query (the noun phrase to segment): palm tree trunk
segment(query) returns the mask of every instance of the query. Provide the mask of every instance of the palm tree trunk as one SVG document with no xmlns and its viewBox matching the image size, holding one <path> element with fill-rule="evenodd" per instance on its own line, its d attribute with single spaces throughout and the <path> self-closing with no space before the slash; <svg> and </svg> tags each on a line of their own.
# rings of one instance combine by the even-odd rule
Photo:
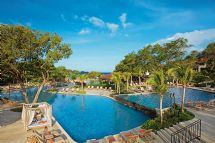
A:
<svg viewBox="0 0 215 143">
<path fill-rule="evenodd" d="M 116 85 L 117 85 L 116 92 L 117 94 L 119 90 L 119 86 L 117 81 Z"/>
<path fill-rule="evenodd" d="M 130 84 L 132 85 L 133 84 L 132 75 L 131 76 Z"/>
<path fill-rule="evenodd" d="M 120 94 L 120 82 L 119 85 L 119 90 L 118 94 Z"/>
<path fill-rule="evenodd" d="M 184 103 L 186 90 L 186 86 L 183 86 L 183 92 L 181 106 L 181 111 L 184 112 Z"/>
<path fill-rule="evenodd" d="M 162 106 L 163 99 L 163 95 L 160 95 L 160 121 L 162 126 L 163 121 L 163 117 Z"/>
<path fill-rule="evenodd" d="M 82 81 L 81 84 L 82 92 L 84 90 L 83 83 Z"/>
<path fill-rule="evenodd" d="M 139 77 L 139 86 L 141 82 L 141 77 L 139 75 L 138 79 Z"/>
<path fill-rule="evenodd" d="M 129 82 L 127 78 L 127 80 L 127 93 L 128 91 Z"/>
</svg>

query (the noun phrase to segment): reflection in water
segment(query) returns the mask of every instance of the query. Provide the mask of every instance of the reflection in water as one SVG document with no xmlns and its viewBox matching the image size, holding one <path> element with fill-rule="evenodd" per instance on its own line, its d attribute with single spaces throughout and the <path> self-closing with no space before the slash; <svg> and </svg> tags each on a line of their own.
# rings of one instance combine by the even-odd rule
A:
<svg viewBox="0 0 215 143">
<path fill-rule="evenodd" d="M 81 96 L 81 111 L 85 111 L 85 96 Z"/>
<path fill-rule="evenodd" d="M 74 95 L 71 99 L 71 101 L 74 101 L 72 102 L 76 101 L 76 97 Z"/>
<path fill-rule="evenodd" d="M 54 102 L 56 97 L 57 97 L 57 94 L 56 93 L 52 93 L 46 92 L 44 89 L 40 94 L 38 101 L 39 102 L 45 102 L 52 103 Z M 24 99 L 22 95 L 21 91 L 10 91 L 10 94 L 8 91 L 7 93 L 5 92 L 0 93 L 1 96 L 4 97 L 10 97 L 10 99 L 16 101 L 20 102 L 24 102 Z M 37 88 L 29 88 L 27 89 L 26 90 L 27 94 L 30 102 L 32 102 L 35 94 L 36 94 L 37 90 Z"/>
</svg>

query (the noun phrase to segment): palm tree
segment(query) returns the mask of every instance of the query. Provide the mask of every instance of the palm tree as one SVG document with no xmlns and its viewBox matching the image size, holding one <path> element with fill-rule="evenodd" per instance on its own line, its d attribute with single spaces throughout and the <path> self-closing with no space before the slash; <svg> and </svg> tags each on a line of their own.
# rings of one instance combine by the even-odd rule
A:
<svg viewBox="0 0 215 143">
<path fill-rule="evenodd" d="M 127 72 L 124 72 L 123 74 L 123 78 L 126 82 L 126 89 L 128 93 L 129 81 L 130 77 L 131 79 L 131 73 Z"/>
<path fill-rule="evenodd" d="M 174 68 L 170 68 L 167 72 L 167 74 L 171 79 L 172 77 L 172 82 L 174 85 L 176 79 L 176 83 L 178 81 L 178 80 L 175 74 L 174 73 L 175 68 L 174 70 Z M 177 85 L 178 84 L 176 84 L 176 85 Z"/>
<path fill-rule="evenodd" d="M 184 103 L 186 91 L 186 88 L 187 86 L 191 81 L 192 80 L 194 71 L 193 70 L 190 66 L 183 65 L 173 68 L 169 69 L 168 72 L 169 74 L 174 75 L 175 78 L 176 76 L 179 81 L 183 86 L 182 102 L 181 103 L 181 111 L 184 112 Z"/>
<path fill-rule="evenodd" d="M 84 90 L 84 85 L 83 85 L 85 80 L 87 79 L 87 75 L 86 74 L 83 74 L 79 75 L 78 79 L 81 84 L 81 89 Z"/>
<path fill-rule="evenodd" d="M 135 74 L 138 78 L 139 82 L 139 86 L 141 82 L 141 77 L 143 76 L 143 72 L 141 68 L 138 68 Z"/>
<path fill-rule="evenodd" d="M 122 73 L 120 72 L 114 72 L 112 75 L 112 79 L 115 83 L 116 87 L 116 93 L 120 94 L 120 85 L 122 78 Z"/>
<path fill-rule="evenodd" d="M 166 92 L 167 92 L 168 88 L 168 87 L 165 80 L 165 76 L 163 70 L 159 70 L 161 71 L 157 71 L 150 75 L 149 80 L 148 78 L 147 83 L 153 85 L 155 87 L 155 91 L 158 95 L 159 93 L 160 99 L 160 120 L 162 125 L 163 122 L 163 114 L 162 109 L 163 97 Z"/>
</svg>

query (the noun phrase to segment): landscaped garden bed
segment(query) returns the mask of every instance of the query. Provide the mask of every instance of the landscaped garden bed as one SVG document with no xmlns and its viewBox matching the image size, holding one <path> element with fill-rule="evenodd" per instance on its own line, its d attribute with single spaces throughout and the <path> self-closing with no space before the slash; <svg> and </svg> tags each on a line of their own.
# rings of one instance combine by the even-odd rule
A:
<svg viewBox="0 0 215 143">
<path fill-rule="evenodd" d="M 163 121 L 162 126 L 160 120 L 160 116 L 157 116 L 156 118 L 146 121 L 142 126 L 142 128 L 147 129 L 154 129 L 152 130 L 157 131 L 161 129 L 170 127 L 180 122 L 187 121 L 192 119 L 196 116 L 195 115 L 185 109 L 185 111 L 183 112 L 181 112 L 181 107 L 175 104 L 176 105 L 174 105 L 169 109 L 171 110 L 166 111 L 163 115 Z"/>
</svg>

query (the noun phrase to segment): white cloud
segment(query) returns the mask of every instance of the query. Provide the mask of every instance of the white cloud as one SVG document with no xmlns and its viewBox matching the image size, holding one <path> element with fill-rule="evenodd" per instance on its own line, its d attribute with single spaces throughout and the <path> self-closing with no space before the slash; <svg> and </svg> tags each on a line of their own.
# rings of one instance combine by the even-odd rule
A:
<svg viewBox="0 0 215 143">
<path fill-rule="evenodd" d="M 88 20 L 88 16 L 86 15 L 82 16 L 79 18 L 83 21 L 87 21 Z"/>
<path fill-rule="evenodd" d="M 126 20 L 127 14 L 125 13 L 123 13 L 119 18 L 121 22 L 123 27 L 126 28 Z"/>
<path fill-rule="evenodd" d="M 105 26 L 105 22 L 103 20 L 96 17 L 90 17 L 89 20 L 89 22 L 96 26 L 100 27 L 104 27 Z"/>
<path fill-rule="evenodd" d="M 66 18 L 65 18 L 64 14 L 61 14 L 60 16 L 63 21 L 66 22 Z"/>
<path fill-rule="evenodd" d="M 125 22 L 127 21 L 127 13 L 123 13 L 119 18 L 121 22 L 123 28 L 125 28 L 130 25 L 132 24 L 130 23 Z"/>
<path fill-rule="evenodd" d="M 90 34 L 92 32 L 88 29 L 83 29 L 82 30 L 81 29 L 79 33 L 77 34 L 82 35 Z"/>
<path fill-rule="evenodd" d="M 112 23 L 107 23 L 107 25 L 106 23 L 107 27 L 111 32 L 112 33 L 116 33 L 118 31 L 119 25 Z"/>
<path fill-rule="evenodd" d="M 198 30 L 196 30 L 191 32 L 181 33 L 177 33 L 171 36 L 164 39 L 159 40 L 153 43 L 153 44 L 160 43 L 158 44 L 163 44 L 177 39 L 180 38 L 184 38 L 188 40 L 189 44 L 191 44 L 192 45 L 191 50 L 198 50 L 198 51 L 202 50 L 211 42 L 215 41 L 215 27 L 214 29 Z"/>
</svg>

